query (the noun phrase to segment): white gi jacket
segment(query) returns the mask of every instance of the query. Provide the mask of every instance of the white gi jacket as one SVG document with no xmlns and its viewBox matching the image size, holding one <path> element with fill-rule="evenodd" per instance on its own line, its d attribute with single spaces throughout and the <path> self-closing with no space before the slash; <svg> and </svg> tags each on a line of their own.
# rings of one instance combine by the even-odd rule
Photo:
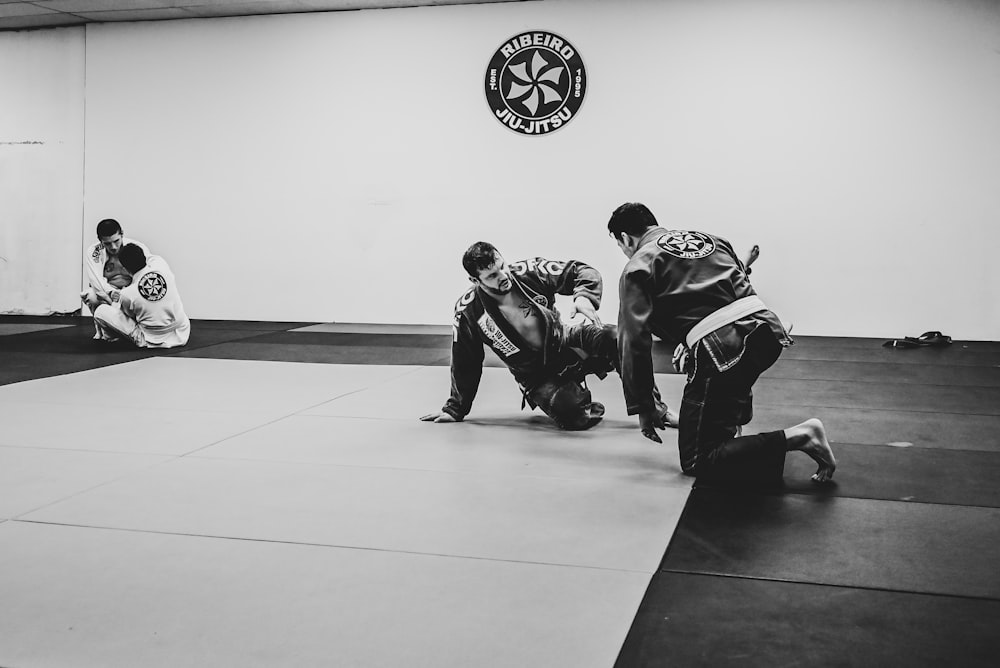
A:
<svg viewBox="0 0 1000 668">
<path fill-rule="evenodd" d="M 87 248 L 84 258 L 86 273 L 89 284 L 100 300 L 111 303 L 110 294 L 112 290 L 121 290 L 111 282 L 118 283 L 116 279 L 120 276 L 121 268 L 116 257 L 109 257 L 102 243 L 98 241 Z M 123 238 L 122 245 L 130 243 L 140 246 L 147 258 L 150 254 L 148 248 L 142 243 L 133 239 Z"/>
<path fill-rule="evenodd" d="M 146 345 L 150 347 L 170 347 L 186 345 L 190 334 L 190 322 L 184 310 L 174 276 L 166 262 L 159 256 L 152 255 L 147 257 L 147 265 L 135 275 L 131 284 L 121 290 L 120 307 L 122 314 L 136 323 L 144 335 Z"/>
</svg>

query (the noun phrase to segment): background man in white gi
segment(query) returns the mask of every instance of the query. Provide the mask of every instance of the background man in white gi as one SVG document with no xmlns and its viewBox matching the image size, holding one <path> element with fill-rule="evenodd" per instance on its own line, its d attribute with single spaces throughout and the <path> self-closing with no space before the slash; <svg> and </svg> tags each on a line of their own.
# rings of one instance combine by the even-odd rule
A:
<svg viewBox="0 0 1000 668">
<path fill-rule="evenodd" d="M 181 299 L 174 276 L 166 262 L 160 257 L 152 255 L 148 257 L 138 245 L 129 243 L 123 246 L 117 253 L 118 260 L 130 279 L 130 284 L 121 290 L 118 304 L 100 304 L 94 314 L 95 322 L 104 331 L 125 337 L 138 347 L 167 348 L 186 345 L 190 334 L 190 322 L 184 311 Z"/>
<path fill-rule="evenodd" d="M 109 218 L 100 221 L 97 226 L 98 241 L 85 250 L 84 261 L 89 287 L 79 295 L 93 314 L 99 305 L 117 303 L 121 289 L 129 285 L 131 278 L 122 268 L 117 256 L 121 247 L 130 243 L 137 245 L 148 256 L 150 251 L 143 243 L 123 237 L 123 229 L 117 220 Z M 102 335 L 95 320 L 95 339 L 109 338 Z"/>
</svg>

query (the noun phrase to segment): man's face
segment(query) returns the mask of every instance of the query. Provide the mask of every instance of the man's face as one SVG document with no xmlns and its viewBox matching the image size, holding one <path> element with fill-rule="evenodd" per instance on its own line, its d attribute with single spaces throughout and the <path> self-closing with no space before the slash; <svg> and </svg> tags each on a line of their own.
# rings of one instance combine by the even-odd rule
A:
<svg viewBox="0 0 1000 668">
<path fill-rule="evenodd" d="M 495 263 L 484 269 L 478 271 L 478 276 L 472 279 L 473 282 L 480 286 L 488 293 L 497 296 L 505 295 L 510 292 L 513 286 L 511 275 L 502 256 L 495 254 Z"/>
<path fill-rule="evenodd" d="M 116 234 L 106 237 L 99 237 L 100 241 L 107 253 L 111 256 L 116 256 L 122 246 L 123 238 L 121 233 L 114 233 Z"/>
</svg>

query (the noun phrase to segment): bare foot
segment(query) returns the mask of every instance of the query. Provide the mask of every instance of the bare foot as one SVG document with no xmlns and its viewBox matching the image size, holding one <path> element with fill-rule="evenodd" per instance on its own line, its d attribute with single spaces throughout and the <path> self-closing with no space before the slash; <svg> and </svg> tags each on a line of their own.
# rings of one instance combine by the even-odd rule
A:
<svg viewBox="0 0 1000 668">
<path fill-rule="evenodd" d="M 748 253 L 744 266 L 749 267 L 756 261 L 760 254 L 760 249 L 759 245 L 754 245 Z"/>
<path fill-rule="evenodd" d="M 816 482 L 826 482 L 832 479 L 836 466 L 836 460 L 826 435 L 824 426 L 821 421 L 814 417 L 796 426 L 785 430 L 789 450 L 799 450 L 810 456 L 818 465 L 818 469 L 811 479 Z"/>
</svg>

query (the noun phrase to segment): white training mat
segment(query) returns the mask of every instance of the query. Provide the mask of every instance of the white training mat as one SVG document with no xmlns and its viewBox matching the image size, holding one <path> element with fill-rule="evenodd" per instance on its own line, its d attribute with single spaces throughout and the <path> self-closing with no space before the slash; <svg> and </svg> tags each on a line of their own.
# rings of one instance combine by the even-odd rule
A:
<svg viewBox="0 0 1000 668">
<path fill-rule="evenodd" d="M 588 432 L 562 432 L 537 411 L 520 411 L 520 395 L 507 369 L 484 368 L 482 390 L 466 423 L 426 424 L 416 418 L 439 408 L 448 391 L 447 367 L 333 365 L 163 357 L 0 387 L 0 418 L 14 426 L 0 437 L 0 568 L 0 665 L 105 665 L 612 666 L 653 572 L 657 569 L 690 490 L 690 480 L 678 472 L 675 432 L 666 431 L 659 447 L 640 436 L 634 418 L 626 417 L 617 375 L 590 384 L 596 399 L 607 403 L 607 420 Z M 670 404 L 677 406 L 675 378 L 657 379 Z"/>
<path fill-rule="evenodd" d="M 38 666 L 175 668 L 193 666 L 220 668 L 319 666 L 438 668 L 445 666 L 482 666 L 611 667 L 650 577 L 644 573 L 376 551 L 9 522 L 0 524 L 0 612 L 0 665 L 22 668 Z"/>
</svg>

